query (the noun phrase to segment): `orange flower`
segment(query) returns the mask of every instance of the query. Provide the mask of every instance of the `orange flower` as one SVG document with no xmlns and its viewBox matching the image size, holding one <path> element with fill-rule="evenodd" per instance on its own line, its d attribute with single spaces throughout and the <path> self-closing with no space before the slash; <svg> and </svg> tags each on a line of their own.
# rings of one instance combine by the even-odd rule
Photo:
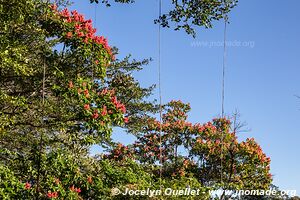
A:
<svg viewBox="0 0 300 200">
<path fill-rule="evenodd" d="M 88 97 L 89 99 L 89 91 L 86 89 L 85 88 L 84 93 L 87 99 Z"/>
<path fill-rule="evenodd" d="M 89 104 L 85 104 L 84 107 L 85 110 L 89 110 L 90 109 L 90 105 Z"/>
<path fill-rule="evenodd" d="M 93 119 L 97 119 L 99 117 L 98 110 L 95 110 L 92 116 Z"/>
<path fill-rule="evenodd" d="M 72 81 L 69 81 L 69 88 L 73 88 L 74 86 Z"/>
<path fill-rule="evenodd" d="M 92 178 L 93 177 L 89 176 L 88 175 L 87 182 L 91 184 L 93 181 L 92 182 Z"/>
<path fill-rule="evenodd" d="M 54 180 L 57 185 L 61 184 L 60 183 L 60 180 L 58 178 L 54 178 L 56 179 Z"/>
<path fill-rule="evenodd" d="M 81 191 L 81 189 L 80 188 L 76 188 L 73 184 L 70 188 L 70 190 L 75 192 L 80 193 Z"/>
<path fill-rule="evenodd" d="M 58 192 L 48 192 L 47 195 L 48 198 L 57 198 L 58 196 Z"/>
<path fill-rule="evenodd" d="M 56 11 L 57 9 L 57 5 L 55 3 L 51 5 L 50 8 Z"/>
<path fill-rule="evenodd" d="M 66 34 L 66 38 L 70 39 L 73 35 L 72 32 L 69 32 Z"/>
<path fill-rule="evenodd" d="M 107 115 L 107 108 L 104 104 L 101 114 L 103 116 Z"/>
<path fill-rule="evenodd" d="M 31 188 L 31 184 L 27 182 L 25 184 L 25 189 L 28 190 Z"/>
</svg>

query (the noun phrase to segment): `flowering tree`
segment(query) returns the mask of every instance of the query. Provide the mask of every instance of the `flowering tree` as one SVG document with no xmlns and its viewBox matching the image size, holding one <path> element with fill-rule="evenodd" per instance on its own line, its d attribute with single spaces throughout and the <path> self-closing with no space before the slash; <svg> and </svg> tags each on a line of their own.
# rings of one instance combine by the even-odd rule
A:
<svg viewBox="0 0 300 200">
<path fill-rule="evenodd" d="M 164 112 L 162 123 L 152 116 L 158 112 L 158 106 L 146 100 L 155 87 L 142 88 L 131 73 L 142 69 L 142 65 L 147 64 L 149 60 L 135 61 L 127 57 L 122 60 L 116 59 L 117 49 L 110 47 L 106 38 L 97 35 L 91 21 L 76 11 L 70 11 L 63 6 L 65 1 L 59 1 L 63 5 L 58 5 L 38 0 L 14 0 L 0 4 L 1 15 L 0 30 L 0 76 L 0 199 L 111 199 L 111 189 L 116 188 L 144 189 L 150 187 L 158 189 L 162 186 L 181 189 L 188 186 L 201 189 L 204 193 L 203 199 L 209 199 L 208 189 L 215 188 L 237 189 L 242 188 L 267 188 L 271 180 L 269 173 L 269 160 L 258 145 L 252 138 L 238 143 L 235 133 L 230 128 L 230 122 L 226 119 L 216 119 L 203 125 L 188 123 L 187 116 L 190 106 L 179 101 L 173 101 L 163 106 Z M 136 142 L 128 146 L 112 142 L 111 137 L 112 128 L 118 126 L 126 128 L 127 132 L 137 136 Z M 111 149 L 106 155 L 93 157 L 88 153 L 91 144 L 98 144 Z M 124 196 L 116 196 L 115 199 L 124 199 Z M 186 153 L 180 153 L 180 149 L 184 149 Z"/>
<path fill-rule="evenodd" d="M 151 117 L 148 121 L 148 125 L 143 128 L 144 132 L 139 135 L 136 142 L 128 147 L 120 145 L 111 151 L 108 157 L 117 160 L 127 157 L 133 157 L 143 163 L 156 166 L 152 172 L 158 177 L 162 175 L 164 179 L 187 177 L 195 177 L 201 187 L 207 188 L 232 190 L 247 189 L 269 189 L 272 179 L 270 172 L 270 158 L 263 153 L 261 147 L 251 138 L 241 142 L 238 141 L 236 134 L 231 127 L 231 121 L 225 118 L 217 118 L 204 124 L 193 124 L 187 121 L 187 113 L 190 109 L 189 104 L 185 104 L 180 101 L 172 101 L 164 106 L 165 113 L 163 114 L 162 123 Z M 162 163 L 162 172 L 158 171 L 159 166 L 158 163 Z M 178 149 L 186 153 L 178 153 Z"/>
<path fill-rule="evenodd" d="M 64 133 L 75 131 L 80 134 L 80 140 L 89 143 L 93 143 L 109 136 L 112 125 L 120 125 L 124 123 L 125 106 L 115 97 L 113 91 L 108 91 L 102 81 L 106 73 L 106 69 L 114 57 L 105 37 L 94 35 L 96 30 L 92 27 L 91 20 L 85 20 L 83 16 L 74 11 L 71 13 L 66 9 L 58 11 L 55 5 L 41 4 L 37 6 L 44 6 L 40 13 L 32 9 L 27 9 L 37 16 L 31 16 L 26 13 L 18 19 L 19 23 L 8 20 L 3 26 L 12 26 L 6 36 L 8 50 L 4 51 L 2 56 L 5 61 L 1 66 L 1 90 L 2 110 L 1 131 L 7 130 L 19 132 L 30 132 L 34 138 L 46 128 L 52 132 L 52 139 L 58 139 Z M 22 28 L 17 34 L 21 35 L 19 41 L 14 41 L 17 37 L 13 31 L 26 23 L 35 24 L 34 33 Z M 22 60 L 16 60 L 15 54 L 20 54 Z M 30 52 L 28 48 L 34 48 L 35 53 Z M 16 47 L 11 47 L 9 42 L 16 44 Z M 25 5 L 29 7 L 36 7 L 36 5 Z M 23 41 L 25 36 L 31 39 Z"/>
<path fill-rule="evenodd" d="M 1 108 L 0 116 L 1 156 L 1 165 L 6 172 L 17 178 L 4 180 L 11 183 L 1 197 L 18 198 L 46 198 L 67 197 L 78 194 L 84 194 L 84 188 L 75 185 L 80 183 L 85 184 L 82 180 L 86 174 L 79 176 L 74 171 L 76 161 L 80 170 L 87 170 L 80 160 L 79 155 L 87 155 L 87 145 L 98 143 L 103 144 L 111 142 L 110 136 L 113 126 L 123 126 L 129 120 L 125 116 L 126 109 L 124 104 L 119 100 L 114 91 L 106 83 L 106 70 L 115 59 L 113 52 L 106 39 L 102 36 L 97 36 L 91 20 L 87 20 L 76 11 L 69 12 L 66 8 L 62 9 L 53 4 L 33 0 L 31 1 L 12 1 L 6 4 L 1 3 L 1 28 L 2 32 L 1 37 L 2 49 L 0 55 L 2 61 L 0 66 L 1 82 L 0 90 Z M 62 166 L 70 164 L 66 171 L 71 176 L 65 180 L 60 180 L 65 184 L 63 188 L 51 186 L 54 177 L 58 177 L 59 169 L 64 170 Z M 62 161 L 69 161 L 67 155 L 77 154 L 72 162 L 63 165 Z M 60 149 L 65 149 L 63 154 L 52 154 Z M 18 193 L 16 187 L 28 191 L 25 193 Z M 21 183 L 15 183 L 14 180 L 21 180 Z M 10 197 L 7 191 L 13 192 Z"/>
</svg>

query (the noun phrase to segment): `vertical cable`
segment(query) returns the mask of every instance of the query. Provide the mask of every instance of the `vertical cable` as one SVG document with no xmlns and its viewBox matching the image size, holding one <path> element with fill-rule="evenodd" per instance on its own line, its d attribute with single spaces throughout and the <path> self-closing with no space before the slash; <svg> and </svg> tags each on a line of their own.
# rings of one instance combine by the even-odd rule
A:
<svg viewBox="0 0 300 200">
<path fill-rule="evenodd" d="M 225 93 L 225 78 L 226 62 L 226 58 L 227 54 L 226 49 L 227 30 L 227 16 L 225 16 L 224 21 L 224 31 L 223 35 L 224 39 L 223 44 L 223 58 L 222 75 L 222 108 L 221 115 L 223 119 L 224 116 L 224 109 Z"/>
<path fill-rule="evenodd" d="M 162 97 L 161 80 L 161 26 L 159 23 L 158 32 L 158 77 L 159 95 L 159 110 L 160 114 L 159 118 L 160 122 L 160 131 L 159 135 L 160 145 L 160 189 L 162 189 L 161 185 L 162 173 L 162 167 L 163 163 L 162 156 Z M 161 16 L 162 10 L 162 0 L 159 0 L 159 17 Z"/>
<path fill-rule="evenodd" d="M 222 101 L 221 117 L 224 118 L 224 113 L 225 91 L 225 78 L 227 55 L 227 46 L 226 42 L 227 38 L 227 29 L 228 17 L 225 13 L 224 20 L 224 31 L 223 35 L 224 39 L 223 44 L 223 56 L 222 75 Z M 223 148 L 224 138 L 224 134 L 222 131 L 221 136 L 221 156 L 220 163 L 221 161 L 220 172 L 221 173 L 220 176 L 222 188 L 223 186 Z M 225 192 L 224 190 L 223 193 L 221 196 L 221 200 L 223 199 Z M 226 0 L 225 1 L 225 8 L 228 6 Z"/>
</svg>

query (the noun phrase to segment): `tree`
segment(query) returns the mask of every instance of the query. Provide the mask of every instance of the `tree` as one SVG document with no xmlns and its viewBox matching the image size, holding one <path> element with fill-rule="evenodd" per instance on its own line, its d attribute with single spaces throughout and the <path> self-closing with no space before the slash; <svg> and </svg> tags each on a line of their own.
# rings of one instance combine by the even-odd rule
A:
<svg viewBox="0 0 300 200">
<path fill-rule="evenodd" d="M 95 35 L 96 30 L 92 26 L 91 20 L 85 20 L 83 16 L 74 10 L 71 14 L 67 9 L 58 10 L 57 5 L 35 0 L 29 1 L 12 1 L 8 3 L 1 2 L 1 30 L 5 30 L 1 35 L 1 65 L 0 69 L 1 79 L 0 97 L 1 101 L 0 125 L 1 141 L 1 163 L 17 172 L 16 176 L 21 176 L 23 180 L 26 179 L 36 186 L 36 198 L 44 197 L 46 189 L 41 182 L 46 180 L 51 172 L 47 165 L 53 151 L 65 148 L 75 155 L 82 151 L 87 153 L 87 146 L 96 143 L 104 144 L 109 143 L 112 126 L 123 126 L 127 119 L 124 115 L 126 110 L 125 106 L 117 97 L 114 90 L 108 88 L 105 83 L 106 69 L 114 59 L 114 54 L 104 37 Z M 147 92 L 142 90 L 138 95 L 142 97 Z M 112 78 L 116 79 L 113 73 Z"/>
<path fill-rule="evenodd" d="M 154 116 L 159 111 L 155 101 L 147 101 L 155 86 L 142 88 L 131 73 L 139 70 L 151 60 L 137 61 L 128 57 L 119 60 L 115 58 L 119 50 L 109 47 L 106 37 L 97 36 L 91 20 L 86 19 L 76 11 L 71 12 L 63 6 L 68 2 L 61 0 L 58 5 L 38 0 L 14 0 L 0 3 L 1 16 L 0 53 L 0 148 L 0 198 L 7 199 L 111 199 L 111 190 L 116 188 L 123 189 L 127 188 L 138 189 L 168 187 L 181 189 L 183 187 L 200 188 L 204 199 L 210 198 L 208 190 L 217 188 L 236 189 L 243 187 L 266 188 L 271 179 L 269 173 L 269 159 L 265 156 L 257 143 L 252 139 L 239 143 L 230 128 L 230 122 L 225 118 L 217 119 L 202 125 L 188 123 L 187 116 L 190 106 L 179 101 L 173 101 L 163 106 L 164 114 L 162 124 Z M 138 137 L 134 144 L 127 146 L 113 142 L 111 137 L 112 128 L 117 126 L 121 127 Z M 89 147 L 93 144 L 98 144 L 110 149 L 108 154 L 93 157 L 89 153 Z M 223 151 L 224 160 L 219 158 L 221 144 Z M 116 199 L 132 198 L 134 197 L 118 195 Z M 177 151 L 183 147 L 187 153 L 183 155 Z M 219 182 L 221 171 L 225 182 Z M 198 197 L 186 197 L 186 199 L 199 199 Z M 145 197 L 136 197 L 137 200 Z M 222 171 L 220 166 L 222 160 Z M 173 197 L 179 199 L 183 197 Z"/>
<path fill-rule="evenodd" d="M 252 137 L 246 141 L 238 142 L 237 137 L 231 126 L 231 122 L 225 118 L 217 118 L 210 122 L 203 124 L 193 124 L 187 121 L 187 112 L 190 111 L 190 106 L 180 101 L 172 101 L 164 106 L 164 111 L 162 123 L 151 117 L 134 144 L 128 146 L 118 145 L 108 154 L 108 158 L 119 161 L 123 160 L 127 157 L 134 158 L 140 162 L 145 164 L 146 170 L 150 170 L 158 180 L 161 176 L 163 180 L 192 177 L 196 179 L 198 183 L 204 190 L 213 189 L 217 190 L 219 189 L 236 191 L 242 189 L 246 190 L 257 189 L 265 190 L 269 188 L 272 178 L 270 171 L 270 158 L 263 153 L 261 148 Z M 162 171 L 159 171 L 159 163 L 162 163 Z M 178 153 L 178 148 L 187 153 Z"/>
<path fill-rule="evenodd" d="M 154 87 L 142 88 L 132 76 L 132 71 L 141 69 L 141 65 L 147 64 L 148 60 L 139 61 L 131 60 L 129 56 L 122 60 L 114 60 L 118 50 L 110 48 L 105 37 L 95 35 L 96 30 L 92 26 L 92 22 L 76 11 L 69 12 L 66 8 L 36 0 L 30 1 L 19 1 L 1 2 L 1 50 L 0 55 L 1 63 L 0 68 L 1 80 L 0 94 L 1 104 L 0 121 L 1 167 L 4 171 L 1 181 L 7 188 L 1 191 L 2 198 L 26 199 L 41 198 L 58 196 L 67 198 L 76 198 L 76 191 L 80 191 L 80 196 L 90 198 L 105 187 L 106 196 L 110 196 L 110 186 L 114 183 L 120 185 L 119 181 L 112 178 L 111 184 L 97 183 L 94 190 L 93 195 L 84 191 L 87 186 L 79 183 L 87 183 L 86 178 L 92 174 L 101 181 L 106 175 L 101 172 L 106 167 L 125 172 L 138 167 L 135 163 L 128 161 L 127 166 L 122 165 L 117 169 L 117 165 L 111 161 L 106 164 L 98 159 L 89 157 L 88 149 L 91 144 L 110 145 L 111 141 L 110 135 L 113 126 L 123 126 L 128 122 L 127 114 L 131 116 L 128 126 L 131 131 L 136 130 L 134 119 L 138 120 L 138 116 L 146 116 L 148 111 L 153 113 L 157 107 L 143 98 L 150 95 Z M 140 182 L 138 178 L 132 179 L 128 174 L 128 179 L 124 179 L 126 184 Z M 126 89 L 130 88 L 133 93 L 128 93 Z M 58 185 L 55 180 L 61 180 Z M 59 1 L 63 5 L 67 2 Z M 126 103 L 127 109 L 122 101 Z"/>
</svg>

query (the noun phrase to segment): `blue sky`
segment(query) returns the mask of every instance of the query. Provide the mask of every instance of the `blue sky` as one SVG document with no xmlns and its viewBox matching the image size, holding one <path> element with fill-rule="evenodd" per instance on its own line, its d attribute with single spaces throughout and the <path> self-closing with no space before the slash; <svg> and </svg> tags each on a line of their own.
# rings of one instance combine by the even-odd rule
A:
<svg viewBox="0 0 300 200">
<path fill-rule="evenodd" d="M 228 54 L 227 60 L 226 83 L 225 112 L 231 115 L 237 108 L 242 116 L 241 120 L 247 122 L 250 132 L 240 133 L 239 138 L 253 137 L 258 141 L 267 155 L 271 157 L 271 171 L 274 176 L 274 183 L 282 189 L 296 189 L 299 196 L 300 192 L 299 154 L 300 129 L 300 100 L 294 96 L 300 93 L 300 36 L 299 13 L 300 1 L 296 0 L 281 1 L 241 0 L 238 5 L 230 14 L 230 23 L 228 27 L 227 40 L 233 44 L 227 48 Z M 174 31 L 170 29 L 162 29 L 162 81 L 163 103 L 176 98 L 191 103 L 192 110 L 189 119 L 193 122 L 205 122 L 219 115 L 221 110 L 221 75 L 223 48 L 220 44 L 223 40 L 223 22 L 215 22 L 213 29 L 196 28 L 198 38 L 194 39 L 183 31 Z M 154 61 L 136 76 L 144 87 L 158 82 L 157 65 L 158 52 L 157 45 L 158 26 L 153 24 L 153 19 L 157 17 L 158 9 L 158 0 L 139 0 L 133 5 L 123 5 L 117 4 L 108 9 L 102 5 L 90 5 L 88 0 L 83 1 L 75 0 L 75 4 L 71 6 L 95 21 L 95 15 L 98 34 L 108 37 L 110 44 L 118 47 L 120 51 L 119 59 L 128 54 L 132 54 L 133 58 L 139 59 L 152 57 Z M 129 142 L 131 137 L 122 132 L 115 132 L 114 139 Z M 163 10 L 168 10 L 168 5 L 163 5 Z M 158 98 L 157 90 L 153 97 Z M 195 47 L 196 43 L 201 44 Z M 241 45 L 236 45 L 239 41 Z"/>
</svg>

